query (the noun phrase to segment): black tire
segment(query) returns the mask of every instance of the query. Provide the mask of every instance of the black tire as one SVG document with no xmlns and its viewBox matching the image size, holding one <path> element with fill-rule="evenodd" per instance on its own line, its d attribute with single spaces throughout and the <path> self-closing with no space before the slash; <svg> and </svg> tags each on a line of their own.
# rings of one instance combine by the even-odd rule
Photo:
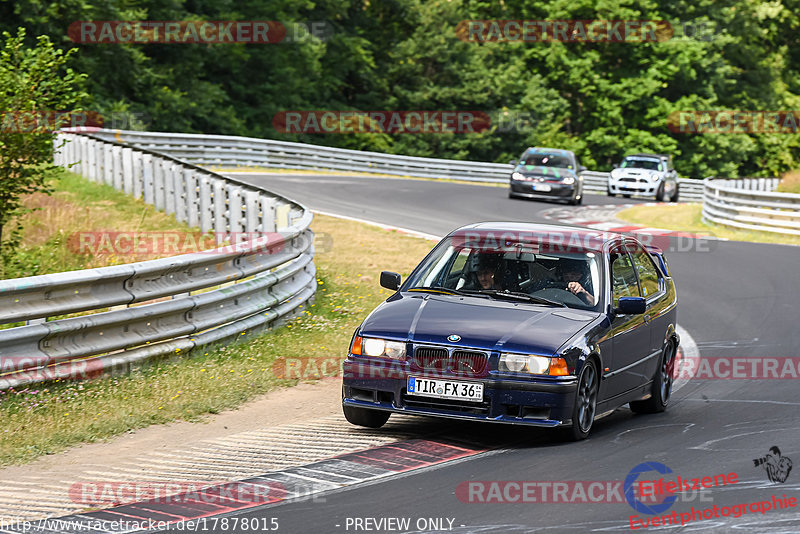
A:
<svg viewBox="0 0 800 534">
<path fill-rule="evenodd" d="M 616 194 L 611 192 L 610 188 L 607 188 L 607 196 L 612 197 L 616 197 Z"/>
<path fill-rule="evenodd" d="M 631 198 L 631 194 L 623 194 L 622 196 L 627 199 Z"/>
<path fill-rule="evenodd" d="M 664 181 L 662 181 L 659 186 L 656 193 L 655 198 L 658 202 L 663 202 L 664 198 L 665 189 L 665 185 Z"/>
<path fill-rule="evenodd" d="M 660 364 L 653 379 L 651 394 L 650 398 L 640 401 L 629 402 L 631 410 L 635 413 L 657 413 L 664 412 L 668 406 L 671 395 L 673 380 L 673 369 L 675 361 L 676 349 L 675 345 L 673 341 L 669 341 L 665 347 L 661 357 Z"/>
<path fill-rule="evenodd" d="M 678 202 L 679 198 L 679 184 L 676 183 L 675 188 L 675 190 L 673 194 L 670 198 L 670 202 Z"/>
<path fill-rule="evenodd" d="M 352 424 L 369 428 L 380 428 L 387 422 L 390 416 L 389 412 L 374 410 L 346 405 L 342 405 L 343 411 L 346 420 Z"/>
<path fill-rule="evenodd" d="M 509 191 L 508 193 L 508 197 L 511 199 L 513 199 L 517 198 L 515 194 L 513 192 Z"/>
<path fill-rule="evenodd" d="M 583 367 L 578 382 L 578 386 L 572 416 L 572 424 L 566 429 L 566 438 L 572 441 L 577 441 L 585 439 L 589 435 L 596 413 L 597 398 L 599 383 L 599 377 L 596 365 L 593 360 L 588 360 Z"/>
</svg>

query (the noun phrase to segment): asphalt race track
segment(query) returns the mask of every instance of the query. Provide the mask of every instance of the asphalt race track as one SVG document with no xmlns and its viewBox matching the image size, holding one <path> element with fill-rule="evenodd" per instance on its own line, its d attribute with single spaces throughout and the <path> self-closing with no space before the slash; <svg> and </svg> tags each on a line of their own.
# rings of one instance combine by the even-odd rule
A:
<svg viewBox="0 0 800 534">
<path fill-rule="evenodd" d="M 773 445 L 786 457 L 800 462 L 800 396 L 796 380 L 789 379 L 693 379 L 675 394 L 666 414 L 635 416 L 626 407 L 597 422 L 588 441 L 562 444 L 552 432 L 484 424 L 440 422 L 434 426 L 420 419 L 420 439 L 435 438 L 468 448 L 472 453 L 454 460 L 438 463 L 303 498 L 228 513 L 225 525 L 208 518 L 199 532 L 252 532 L 252 521 L 245 529 L 243 519 L 260 518 L 260 528 L 277 521 L 277 533 L 405 532 L 503 533 L 532 532 L 616 532 L 657 529 L 630 522 L 631 515 L 641 520 L 717 507 L 717 517 L 697 516 L 684 527 L 667 527 L 685 532 L 743 532 L 800 533 L 799 507 L 778 507 L 776 499 L 798 497 L 800 466 L 783 482 L 771 482 L 763 466 L 756 467 L 754 460 L 765 456 Z M 800 248 L 786 246 L 714 241 L 709 250 L 674 251 L 667 255 L 679 292 L 679 322 L 696 340 L 702 358 L 725 357 L 762 358 L 800 356 L 800 327 L 796 311 L 800 303 Z M 543 221 L 540 212 L 555 206 L 544 202 L 508 199 L 504 188 L 429 181 L 358 177 L 236 174 L 236 178 L 303 202 L 312 209 L 442 235 L 462 224 L 488 220 Z M 659 462 L 684 479 L 735 473 L 737 482 L 709 490 L 686 492 L 656 516 L 635 511 L 619 488 L 630 472 L 642 462 Z M 599 481 L 614 490 L 584 500 L 572 493 L 575 481 Z M 568 483 L 570 497 L 542 503 L 542 488 L 554 488 L 551 482 Z M 739 505 L 768 500 L 772 509 L 763 512 L 749 505 L 742 517 L 734 517 Z M 586 195 L 584 204 L 628 203 L 632 200 Z M 525 498 L 520 491 L 523 481 L 536 490 Z M 648 481 L 663 476 L 651 471 L 640 476 Z"/>
</svg>

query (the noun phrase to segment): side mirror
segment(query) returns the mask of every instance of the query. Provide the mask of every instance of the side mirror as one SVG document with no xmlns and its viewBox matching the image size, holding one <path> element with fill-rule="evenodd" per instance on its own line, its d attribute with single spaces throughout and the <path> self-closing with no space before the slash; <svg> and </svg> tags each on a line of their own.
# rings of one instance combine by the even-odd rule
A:
<svg viewBox="0 0 800 534">
<path fill-rule="evenodd" d="M 515 166 L 517 165 L 517 160 L 510 160 L 510 165 Z"/>
<path fill-rule="evenodd" d="M 380 277 L 380 285 L 385 288 L 395 291 L 400 288 L 401 282 L 401 278 L 400 274 L 394 272 L 386 271 L 382 271 Z"/>
<path fill-rule="evenodd" d="M 620 297 L 617 306 L 614 311 L 619 314 L 628 315 L 644 314 L 646 310 L 646 300 L 642 297 Z"/>
<path fill-rule="evenodd" d="M 588 170 L 587 167 L 583 166 L 584 165 L 579 165 L 578 167 L 578 171 L 579 173 Z"/>
</svg>

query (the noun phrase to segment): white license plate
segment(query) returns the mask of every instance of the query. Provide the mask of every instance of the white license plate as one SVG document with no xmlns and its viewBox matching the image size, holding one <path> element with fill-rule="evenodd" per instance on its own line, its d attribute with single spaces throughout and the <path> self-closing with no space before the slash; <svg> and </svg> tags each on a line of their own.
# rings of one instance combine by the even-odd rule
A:
<svg viewBox="0 0 800 534">
<path fill-rule="evenodd" d="M 414 377 L 408 377 L 407 386 L 407 391 L 409 395 L 430 397 L 448 399 L 465 400 L 479 402 L 483 401 L 483 384 L 478 382 L 463 382 Z"/>
<path fill-rule="evenodd" d="M 536 191 L 547 192 L 551 191 L 551 185 L 547 184 L 533 184 L 533 190 Z"/>
</svg>

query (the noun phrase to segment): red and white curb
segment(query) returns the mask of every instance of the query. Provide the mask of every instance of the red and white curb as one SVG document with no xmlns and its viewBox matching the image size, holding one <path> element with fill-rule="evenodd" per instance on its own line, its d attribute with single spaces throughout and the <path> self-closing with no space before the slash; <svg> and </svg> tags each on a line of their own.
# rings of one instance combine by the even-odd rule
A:
<svg viewBox="0 0 800 534">
<path fill-rule="evenodd" d="M 0 532 L 11 534 L 76 534 L 83 531 L 99 534 L 118 534 L 156 529 L 162 530 L 177 525 L 178 530 L 199 531 L 208 530 L 205 519 L 296 499 L 305 499 L 316 494 L 377 480 L 468 458 L 492 451 L 484 446 L 465 442 L 441 439 L 409 439 L 347 454 L 242 480 L 195 489 L 185 493 L 56 518 L 26 522 L 2 528 Z"/>
</svg>

